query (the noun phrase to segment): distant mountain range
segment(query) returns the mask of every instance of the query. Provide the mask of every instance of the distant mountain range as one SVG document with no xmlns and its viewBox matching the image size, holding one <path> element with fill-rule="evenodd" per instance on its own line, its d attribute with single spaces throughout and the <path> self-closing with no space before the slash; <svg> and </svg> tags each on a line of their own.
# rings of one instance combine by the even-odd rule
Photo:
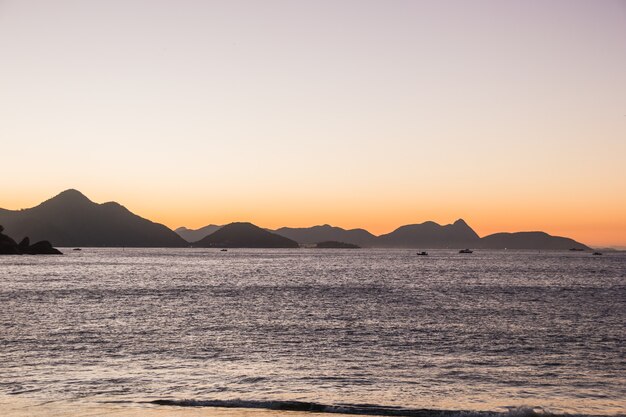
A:
<svg viewBox="0 0 626 417">
<path fill-rule="evenodd" d="M 223 226 L 211 224 L 196 230 L 192 230 L 185 227 L 180 227 L 174 230 L 178 235 L 188 242 L 196 242 L 213 233 L 218 230 Z"/>
<path fill-rule="evenodd" d="M 64 247 L 184 247 L 190 244 L 164 225 L 152 222 L 134 214 L 119 204 L 114 202 L 99 204 L 93 202 L 78 191 L 70 189 L 32 208 L 16 211 L 0 209 L 0 225 L 4 226 L 6 234 L 19 241 L 28 235 L 33 241 L 48 240 L 55 246 Z"/>
<path fill-rule="evenodd" d="M 293 240 L 302 245 L 314 245 L 318 243 L 330 241 L 355 245 L 362 247 L 387 248 L 461 249 L 466 248 L 489 249 L 525 249 L 548 250 L 565 250 L 573 248 L 589 250 L 588 246 L 569 238 L 554 236 L 541 232 L 497 233 L 480 238 L 476 233 L 462 218 L 452 224 L 442 225 L 430 221 L 419 224 L 402 226 L 390 233 L 378 237 L 363 229 L 355 229 L 347 230 L 337 227 L 326 225 L 303 228 L 294 228 L 282 227 L 272 232 Z"/>
<path fill-rule="evenodd" d="M 76 190 L 67 190 L 33 208 L 20 210 L 10 210 L 0 209 L 0 225 L 4 226 L 7 234 L 18 241 L 28 236 L 34 241 L 49 240 L 53 245 L 63 247 L 187 247 L 278 247 L 285 248 L 331 241 L 367 247 L 394 248 L 443 248 L 458 249 L 463 248 L 563 250 L 572 248 L 589 249 L 586 245 L 568 238 L 553 236 L 540 232 L 496 233 L 482 238 L 461 218 L 450 225 L 442 225 L 432 222 L 402 226 L 390 233 L 376 236 L 363 229 L 348 230 L 328 225 L 299 228 L 284 227 L 276 230 L 265 230 L 249 223 L 234 223 L 224 226 L 211 225 L 195 230 L 180 228 L 175 232 L 161 224 L 155 223 L 134 214 L 116 202 L 96 204 Z"/>
<path fill-rule="evenodd" d="M 434 222 L 430 221 L 424 223 L 402 226 L 390 233 L 379 236 L 376 240 L 376 246 L 390 248 L 463 248 L 476 247 L 481 238 L 470 228 L 464 220 L 460 219 L 452 224 L 442 226 Z"/>
<path fill-rule="evenodd" d="M 378 237 L 363 229 L 356 229 L 346 230 L 339 227 L 335 227 L 328 225 L 322 225 L 305 228 L 295 228 L 283 227 L 273 231 L 275 233 L 293 240 L 301 244 L 316 244 L 320 242 L 331 241 L 348 243 L 364 247 L 373 247 Z"/>
<path fill-rule="evenodd" d="M 568 249 L 572 248 L 589 250 L 590 248 L 569 238 L 552 236 L 544 232 L 519 232 L 515 233 L 496 233 L 481 238 L 479 244 L 475 247 L 487 249 L 498 249 L 502 248 L 513 249 L 532 249 L 555 250 Z"/>
</svg>

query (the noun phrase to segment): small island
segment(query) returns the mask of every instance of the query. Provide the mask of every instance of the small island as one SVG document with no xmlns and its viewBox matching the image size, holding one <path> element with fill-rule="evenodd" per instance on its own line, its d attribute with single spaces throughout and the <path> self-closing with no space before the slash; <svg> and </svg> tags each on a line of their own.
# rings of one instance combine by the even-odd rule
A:
<svg viewBox="0 0 626 417">
<path fill-rule="evenodd" d="M 28 236 L 22 239 L 19 244 L 14 240 L 8 236 L 2 233 L 4 231 L 4 227 L 0 225 L 0 255 L 61 255 L 61 252 L 53 247 L 49 241 L 40 241 L 31 245 Z"/>
<path fill-rule="evenodd" d="M 316 244 L 315 248 L 322 249 L 358 249 L 361 247 L 359 246 L 354 244 L 336 241 L 323 241 L 325 242 L 320 242 Z"/>
<path fill-rule="evenodd" d="M 197 242 L 193 243 L 193 247 L 218 248 L 299 248 L 299 244 L 292 240 L 270 232 L 250 223 L 244 222 L 236 222 L 224 226 Z"/>
</svg>

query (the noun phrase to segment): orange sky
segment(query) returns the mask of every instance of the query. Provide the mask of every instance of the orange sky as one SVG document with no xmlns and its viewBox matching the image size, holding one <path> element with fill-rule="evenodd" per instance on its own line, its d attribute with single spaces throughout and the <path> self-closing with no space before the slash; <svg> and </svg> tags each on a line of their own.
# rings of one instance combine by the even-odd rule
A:
<svg viewBox="0 0 626 417">
<path fill-rule="evenodd" d="M 462 217 L 482 235 L 498 231 L 543 230 L 594 245 L 626 245 L 626 5 L 621 1 L 474 2 L 354 1 L 315 1 L 146 2 L 8 1 L 0 2 L 0 150 L 5 178 L 0 184 L 0 208 L 28 208 L 68 188 L 77 188 L 96 202 L 116 200 L 138 214 L 173 227 L 246 220 L 267 227 L 330 224 L 386 233 L 401 225 L 431 220 L 446 224 Z"/>
</svg>

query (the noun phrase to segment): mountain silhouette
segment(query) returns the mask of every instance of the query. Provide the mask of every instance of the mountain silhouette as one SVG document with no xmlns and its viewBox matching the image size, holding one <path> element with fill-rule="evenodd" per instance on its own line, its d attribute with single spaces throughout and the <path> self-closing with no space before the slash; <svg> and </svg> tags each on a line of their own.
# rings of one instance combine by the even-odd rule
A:
<svg viewBox="0 0 626 417">
<path fill-rule="evenodd" d="M 543 232 L 498 233 L 480 238 L 464 220 L 460 219 L 452 224 L 440 225 L 432 221 L 402 226 L 392 232 L 377 237 L 364 229 L 344 229 L 327 225 L 299 228 L 284 227 L 274 231 L 262 229 L 249 223 L 232 223 L 226 226 L 211 225 L 195 230 L 180 228 L 175 232 L 163 225 L 155 223 L 134 214 L 118 203 L 110 202 L 99 204 L 93 202 L 77 190 L 69 189 L 33 208 L 18 210 L 0 209 L 0 224 L 4 225 L 7 234 L 21 242 L 28 235 L 34 242 L 47 240 L 60 247 L 76 246 L 111 247 L 188 247 L 190 242 L 199 247 L 240 247 L 277 248 L 298 247 L 298 243 L 312 245 L 321 242 L 342 242 L 364 247 L 391 248 L 444 248 L 457 249 L 464 248 L 560 250 L 574 248 L 589 249 L 586 245 L 565 237 L 552 236 Z"/>
<path fill-rule="evenodd" d="M 282 227 L 272 232 L 296 241 L 301 244 L 314 244 L 320 242 L 333 241 L 349 243 L 363 247 L 369 247 L 373 246 L 377 238 L 369 232 L 363 229 L 352 229 L 348 230 L 338 227 L 334 227 L 327 224 L 305 228 L 296 228 Z"/>
<path fill-rule="evenodd" d="M 5 226 L 6 232 L 18 240 L 28 236 L 34 241 L 47 239 L 57 246 L 65 247 L 72 246 L 97 247 L 181 247 L 188 246 L 187 242 L 167 227 L 135 215 L 118 203 L 110 202 L 99 204 L 93 202 L 77 190 L 69 189 L 33 208 L 21 210 L 10 210 L 0 209 L 0 223 Z"/>
<path fill-rule="evenodd" d="M 589 247 L 572 239 L 563 237 L 552 236 L 544 232 L 518 232 L 516 233 L 497 233 L 486 236 L 480 239 L 478 247 L 486 249 L 531 249 L 554 250 L 566 250 L 571 248 L 575 248 L 589 250 Z"/>
<path fill-rule="evenodd" d="M 464 220 L 460 219 L 452 224 L 442 226 L 434 222 L 430 221 L 419 224 L 408 225 L 400 227 L 391 233 L 379 236 L 375 244 L 376 247 L 392 248 L 450 248 L 454 249 L 470 247 L 475 247 L 480 240 L 479 236 L 476 233 Z"/>
<path fill-rule="evenodd" d="M 174 230 L 178 235 L 188 242 L 196 242 L 213 233 L 223 226 L 211 224 L 195 230 L 184 227 L 180 227 Z"/>
<path fill-rule="evenodd" d="M 227 224 L 218 230 L 193 244 L 196 247 L 245 248 L 298 248 L 299 244 L 292 240 L 268 231 L 250 223 L 242 222 Z"/>
<path fill-rule="evenodd" d="M 328 225 L 323 225 L 304 228 L 283 227 L 275 230 L 264 229 L 268 231 L 295 241 L 302 245 L 314 246 L 321 242 L 344 242 L 362 247 L 381 248 L 391 248 L 458 249 L 467 248 L 560 250 L 574 248 L 580 248 L 589 249 L 586 245 L 569 238 L 553 236 L 543 232 L 498 233 L 481 238 L 462 218 L 452 224 L 442 225 L 429 221 L 419 224 L 401 226 L 391 233 L 382 235 L 378 237 L 363 229 L 345 229 Z M 210 225 L 192 232 L 201 232 L 206 233 L 220 226 Z M 179 227 L 178 232 L 186 233 L 189 229 Z"/>
</svg>

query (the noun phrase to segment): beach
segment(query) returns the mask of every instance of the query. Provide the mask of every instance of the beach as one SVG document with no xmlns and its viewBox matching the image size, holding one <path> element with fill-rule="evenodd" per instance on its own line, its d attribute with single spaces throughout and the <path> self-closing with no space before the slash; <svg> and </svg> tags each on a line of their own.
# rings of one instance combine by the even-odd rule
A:
<svg viewBox="0 0 626 417">
<path fill-rule="evenodd" d="M 221 417 L 264 417 L 280 415 L 287 417 L 300 417 L 320 415 L 326 415 L 317 413 L 255 409 L 210 408 L 171 407 L 157 406 L 145 404 L 141 405 L 133 404 L 87 403 L 56 401 L 49 402 L 45 401 L 38 401 L 21 397 L 14 397 L 0 396 L 0 408 L 3 417 L 39 417 L 43 416 L 66 417 L 95 417 L 99 416 L 122 417 L 204 417 L 208 416 Z"/>
</svg>

